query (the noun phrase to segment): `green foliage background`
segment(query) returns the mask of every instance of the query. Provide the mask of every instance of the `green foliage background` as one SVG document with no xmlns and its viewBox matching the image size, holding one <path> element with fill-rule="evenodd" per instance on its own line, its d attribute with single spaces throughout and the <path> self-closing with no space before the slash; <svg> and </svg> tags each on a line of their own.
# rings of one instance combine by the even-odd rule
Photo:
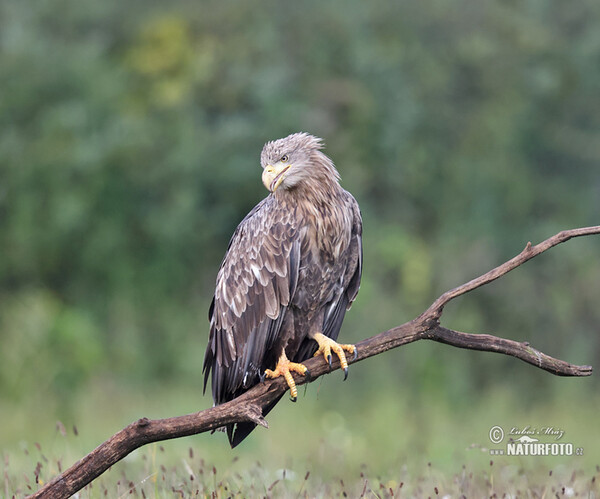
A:
<svg viewBox="0 0 600 499">
<path fill-rule="evenodd" d="M 220 260 L 236 224 L 266 194 L 260 182 L 259 155 L 263 142 L 301 129 L 325 138 L 328 151 L 363 210 L 365 259 L 362 289 L 341 333 L 346 341 L 355 341 L 411 319 L 440 294 L 517 254 L 528 241 L 536 242 L 566 228 L 600 223 L 600 4 L 594 0 L 576 1 L 335 2 L 218 1 L 134 2 L 50 0 L 31 3 L 5 0 L 0 3 L 0 438 L 7 451 L 53 434 L 56 419 L 85 426 L 92 446 L 134 418 L 168 416 L 208 407 L 212 402 L 201 394 L 201 365 L 208 329 L 206 314 Z M 456 350 L 436 344 L 415 344 L 357 365 L 345 385 L 336 374 L 309 388 L 305 399 L 270 416 L 277 429 L 256 433 L 240 454 L 266 453 L 271 438 L 286 439 L 286 424 L 310 433 L 304 440 L 323 442 L 326 414 L 364 443 L 344 450 L 359 461 L 377 453 L 387 465 L 423 457 L 449 463 L 472 442 L 489 445 L 486 432 L 492 424 L 561 426 L 570 437 L 578 431 L 598 453 L 600 432 L 594 414 L 600 406 L 597 379 L 558 379 L 510 358 Z M 449 305 L 443 320 L 449 327 L 525 340 L 547 353 L 580 364 L 600 365 L 600 241 L 594 237 L 567 243 L 490 286 Z M 230 459 L 222 436 L 198 437 L 198 446 Z M 406 439 L 389 449 L 391 429 Z M 530 419 L 545 414 L 545 422 Z"/>
</svg>

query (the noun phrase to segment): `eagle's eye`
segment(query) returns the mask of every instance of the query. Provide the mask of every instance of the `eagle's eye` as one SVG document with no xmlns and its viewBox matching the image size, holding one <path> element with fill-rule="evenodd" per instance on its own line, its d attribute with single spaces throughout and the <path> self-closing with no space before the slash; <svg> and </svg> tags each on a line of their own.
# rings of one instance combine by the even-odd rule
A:
<svg viewBox="0 0 600 499">
<path fill-rule="evenodd" d="M 280 162 L 284 163 L 288 162 L 289 158 L 289 155 L 286 154 L 281 157 Z"/>
</svg>

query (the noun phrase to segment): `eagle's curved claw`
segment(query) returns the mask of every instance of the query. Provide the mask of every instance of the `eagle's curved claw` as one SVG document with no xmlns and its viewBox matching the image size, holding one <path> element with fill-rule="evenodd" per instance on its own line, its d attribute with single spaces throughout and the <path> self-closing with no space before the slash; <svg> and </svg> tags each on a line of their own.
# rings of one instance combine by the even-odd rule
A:
<svg viewBox="0 0 600 499">
<path fill-rule="evenodd" d="M 290 389 L 290 398 L 292 402 L 295 402 L 297 398 L 297 388 L 292 373 L 293 372 L 303 375 L 310 375 L 307 368 L 302 364 L 289 361 L 284 350 L 278 361 L 275 370 L 271 370 L 269 369 L 265 370 L 264 375 L 267 378 L 276 378 L 280 376 L 284 377 Z"/>
<path fill-rule="evenodd" d="M 323 355 L 330 366 L 332 366 L 332 357 L 331 352 L 333 351 L 339 358 L 341 367 L 344 372 L 344 380 L 346 380 L 348 375 L 348 364 L 345 352 L 343 351 L 353 354 L 353 360 L 357 359 L 357 350 L 355 346 L 350 344 L 339 344 L 330 338 L 320 333 L 315 333 L 311 337 L 320 345 L 314 356 Z"/>
</svg>

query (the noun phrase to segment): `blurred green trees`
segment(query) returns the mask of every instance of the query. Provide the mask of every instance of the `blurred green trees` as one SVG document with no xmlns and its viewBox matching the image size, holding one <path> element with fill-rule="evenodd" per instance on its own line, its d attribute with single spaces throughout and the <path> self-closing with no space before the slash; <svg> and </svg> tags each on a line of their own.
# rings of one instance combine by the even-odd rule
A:
<svg viewBox="0 0 600 499">
<path fill-rule="evenodd" d="M 352 342 L 414 317 L 439 293 L 485 271 L 520 251 L 528 240 L 538 241 L 563 228 L 597 224 L 600 210 L 600 5 L 596 0 L 500 2 L 368 2 L 179 1 L 161 5 L 138 2 L 52 0 L 35 4 L 6 0 L 0 8 L 0 398 L 17 401 L 40 389 L 68 401 L 92 377 L 111 376 L 123 383 L 188 382 L 198 385 L 207 330 L 206 312 L 218 266 L 235 225 L 266 194 L 260 182 L 259 155 L 263 142 L 301 129 L 323 137 L 344 181 L 361 205 L 364 217 L 365 270 L 363 288 L 341 334 Z M 553 251 L 491 287 L 463 299 L 448 310 L 449 326 L 528 340 L 550 353 L 578 363 L 599 363 L 600 242 L 590 237 Z M 489 385 L 519 379 L 524 389 L 548 385 L 547 375 L 526 371 L 514 361 L 426 345 L 386 356 L 362 368 L 357 387 L 399 376 L 409 391 L 429 390 L 459 401 L 470 398 Z"/>
</svg>

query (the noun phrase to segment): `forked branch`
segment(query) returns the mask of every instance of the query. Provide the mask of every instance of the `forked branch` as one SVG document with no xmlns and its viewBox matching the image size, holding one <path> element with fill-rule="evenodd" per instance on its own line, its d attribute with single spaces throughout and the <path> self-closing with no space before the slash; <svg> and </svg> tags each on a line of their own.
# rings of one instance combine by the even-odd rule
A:
<svg viewBox="0 0 600 499">
<path fill-rule="evenodd" d="M 158 420 L 140 419 L 124 428 L 31 496 L 35 498 L 67 498 L 84 487 L 134 450 L 148 443 L 191 435 L 213 430 L 230 423 L 250 422 L 269 427 L 263 416 L 263 408 L 282 394 L 288 387 L 281 377 L 261 383 L 239 397 L 227 403 L 193 414 Z M 575 237 L 596 234 L 600 234 L 600 226 L 563 231 L 534 246 L 529 243 L 522 252 L 507 262 L 472 280 L 443 294 L 418 318 L 355 344 L 359 353 L 354 363 L 411 342 L 427 339 L 466 349 L 495 352 L 513 356 L 556 375 L 565 376 L 588 376 L 592 374 L 592 366 L 578 366 L 549 356 L 533 348 L 526 342 L 519 342 L 490 335 L 459 332 L 440 326 L 439 321 L 445 305 L 453 299 L 499 278 L 529 260 L 558 244 Z M 311 373 L 311 381 L 340 367 L 336 359 L 331 366 L 320 356 L 304 362 Z M 307 383 L 307 378 L 295 375 L 296 385 Z"/>
</svg>

